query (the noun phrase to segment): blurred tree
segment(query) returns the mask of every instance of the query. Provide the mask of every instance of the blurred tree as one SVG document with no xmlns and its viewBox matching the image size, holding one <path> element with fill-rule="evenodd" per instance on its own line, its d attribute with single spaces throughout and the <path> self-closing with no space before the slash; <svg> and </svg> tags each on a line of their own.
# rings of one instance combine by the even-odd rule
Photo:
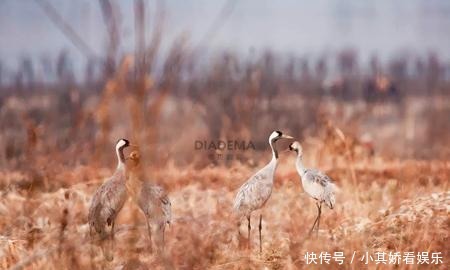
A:
<svg viewBox="0 0 450 270">
<path fill-rule="evenodd" d="M 108 37 L 106 52 L 106 58 L 104 66 L 104 75 L 106 79 L 113 75 L 116 69 L 119 49 L 120 45 L 120 23 L 121 25 L 120 10 L 115 1 L 107 0 L 99 0 L 100 6 L 102 11 L 103 19 L 107 29 Z"/>
<path fill-rule="evenodd" d="M 35 77 L 33 65 L 31 58 L 27 56 L 26 56 L 22 58 L 21 63 L 19 69 L 21 74 L 22 72 L 22 82 L 23 86 L 27 88 L 28 91 L 30 91 L 34 88 Z"/>
<path fill-rule="evenodd" d="M 56 61 L 56 71 L 58 82 L 61 86 L 66 86 L 64 87 L 71 86 L 74 82 L 74 74 L 73 69 L 72 62 L 70 58 L 69 53 L 67 50 L 62 50 L 59 54 Z"/>
<path fill-rule="evenodd" d="M 90 59 L 86 62 L 85 69 L 85 74 L 84 79 L 85 87 L 88 89 L 92 89 L 97 78 L 96 77 L 96 63 L 95 59 Z"/>
<path fill-rule="evenodd" d="M 441 76 L 442 68 L 441 70 L 441 65 L 437 56 L 435 53 L 429 53 L 427 60 L 426 85 L 426 89 L 428 93 L 434 93 L 436 92 L 438 87 L 439 87 L 439 81 Z"/>
<path fill-rule="evenodd" d="M 315 70 L 317 80 L 321 82 L 326 78 L 328 71 L 327 61 L 325 56 L 321 56 L 317 59 L 316 63 Z"/>
<path fill-rule="evenodd" d="M 0 59 L 0 90 L 3 86 L 3 82 L 4 72 L 4 67 L 2 62 Z"/>
<path fill-rule="evenodd" d="M 353 49 L 345 49 L 340 52 L 339 52 L 337 57 L 338 67 L 341 73 L 344 77 L 353 76 L 358 67 L 358 57 L 357 52 Z"/>
<path fill-rule="evenodd" d="M 407 75 L 407 60 L 405 56 L 400 56 L 390 60 L 389 66 L 389 70 L 392 77 L 397 81 L 402 81 L 406 79 Z"/>
<path fill-rule="evenodd" d="M 375 76 L 381 73 L 382 71 L 382 69 L 378 55 L 374 54 L 375 55 L 372 55 L 370 59 L 369 68 L 371 75 L 371 76 Z"/>
<path fill-rule="evenodd" d="M 352 93 L 352 89 L 355 89 L 353 83 L 358 70 L 358 57 L 357 52 L 353 49 L 349 48 L 343 50 L 338 53 L 337 58 L 338 67 L 340 71 L 341 77 L 341 82 L 338 93 L 336 93 L 338 98 L 347 99 L 356 96 L 355 93 Z"/>
<path fill-rule="evenodd" d="M 23 90 L 24 89 L 23 74 L 21 70 L 19 70 L 12 76 L 14 76 L 13 81 L 14 79 L 14 83 L 13 87 L 17 92 L 21 93 Z"/>
<path fill-rule="evenodd" d="M 277 87 L 278 83 L 276 77 L 275 68 L 275 61 L 273 53 L 267 50 L 263 55 L 261 61 L 260 68 L 261 66 L 261 92 L 269 97 L 269 101 L 271 101 L 273 97 L 277 95 Z"/>
<path fill-rule="evenodd" d="M 40 64 L 43 72 L 44 74 L 44 80 L 53 81 L 56 79 L 55 76 L 54 66 L 52 60 L 48 54 L 41 56 L 40 60 Z"/>
<path fill-rule="evenodd" d="M 301 71 L 301 79 L 307 81 L 311 79 L 311 73 L 308 59 L 306 58 L 302 58 L 300 59 Z"/>
</svg>

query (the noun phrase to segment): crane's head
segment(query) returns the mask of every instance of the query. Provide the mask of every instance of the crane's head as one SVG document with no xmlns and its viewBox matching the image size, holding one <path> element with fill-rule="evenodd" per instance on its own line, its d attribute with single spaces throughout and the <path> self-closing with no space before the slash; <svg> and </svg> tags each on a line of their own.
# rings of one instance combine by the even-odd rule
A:
<svg viewBox="0 0 450 270">
<path fill-rule="evenodd" d="M 131 145 L 130 144 L 128 140 L 123 138 L 122 138 L 118 140 L 116 144 L 116 150 L 122 150 L 127 147 Z"/>
<path fill-rule="evenodd" d="M 289 145 L 289 150 L 294 151 L 299 155 L 302 154 L 302 148 L 301 144 L 297 141 L 294 142 Z"/>
<path fill-rule="evenodd" d="M 280 139 L 284 138 L 285 139 L 293 139 L 293 137 L 288 135 L 283 134 L 281 131 L 273 131 L 270 136 L 269 138 L 269 142 L 275 142 Z"/>
</svg>

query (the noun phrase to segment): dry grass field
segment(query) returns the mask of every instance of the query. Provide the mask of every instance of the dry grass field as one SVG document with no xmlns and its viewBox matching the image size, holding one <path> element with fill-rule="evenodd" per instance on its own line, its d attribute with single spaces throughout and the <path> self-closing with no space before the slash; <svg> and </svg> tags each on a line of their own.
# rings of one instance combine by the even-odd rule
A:
<svg viewBox="0 0 450 270">
<path fill-rule="evenodd" d="M 254 229 L 252 241 L 253 250 L 239 249 L 239 241 L 234 221 L 230 216 L 234 191 L 251 172 L 250 168 L 238 165 L 229 168 L 217 167 L 199 170 L 170 167 L 162 169 L 155 178 L 169 190 L 173 208 L 173 222 L 167 231 L 165 256 L 150 254 L 147 249 L 148 241 L 143 217 L 134 204 L 129 200 L 118 218 L 118 228 L 114 262 L 106 262 L 99 247 L 90 242 L 86 217 L 90 199 L 95 189 L 109 173 L 110 169 L 96 169 L 86 166 L 66 167 L 42 180 L 41 187 L 28 186 L 33 192 L 19 188 L 28 178 L 22 171 L 2 172 L 1 178 L 8 183 L 8 188 L 2 192 L 0 208 L 1 214 L 1 269 L 80 269 L 92 268 L 121 269 L 296 269 L 305 267 L 305 252 L 344 252 L 348 261 L 355 250 L 358 259 L 367 251 L 372 253 L 377 251 L 422 252 L 442 252 L 445 264 L 429 266 L 430 269 L 447 269 L 448 245 L 450 193 L 448 189 L 449 163 L 440 161 L 424 162 L 411 160 L 393 161 L 374 160 L 368 164 L 355 164 L 356 186 L 352 181 L 347 168 L 330 168 L 329 173 L 340 187 L 336 209 L 324 211 L 322 225 L 318 237 L 307 238 L 307 233 L 316 214 L 314 204 L 302 190 L 297 174 L 292 168 L 293 157 L 284 156 L 278 172 L 274 192 L 263 212 L 265 219 L 263 226 L 263 254 L 257 252 L 257 235 Z M 347 260 L 341 268 L 361 269 L 361 262 L 355 260 L 351 265 Z M 317 265 L 314 267 L 328 269 L 329 265 Z M 409 269 L 408 265 L 400 264 L 400 269 Z M 373 262 L 369 269 L 377 268 Z M 46 190 L 46 184 L 52 188 Z"/>
<path fill-rule="evenodd" d="M 182 137 L 164 145 L 168 153 L 148 151 L 146 173 L 149 179 L 163 186 L 168 190 L 172 202 L 173 222 L 166 231 L 166 245 L 164 254 L 149 253 L 145 220 L 130 198 L 118 217 L 114 261 L 105 261 L 97 242 L 90 240 L 87 218 L 89 204 L 95 189 L 114 171 L 114 138 L 103 148 L 86 146 L 80 138 L 84 134 L 76 134 L 77 141 L 69 144 L 60 154 L 44 136 L 45 130 L 37 131 L 36 140 L 27 130 L 23 145 L 33 148 L 24 152 L 24 161 L 8 161 L 0 173 L 2 191 L 0 199 L 0 269 L 300 269 L 304 268 L 325 269 L 382 269 L 387 268 L 408 269 L 447 269 L 449 252 L 450 202 L 449 180 L 450 166 L 448 159 L 423 159 L 399 157 L 372 151 L 373 146 L 356 142 L 350 135 L 345 135 L 344 140 L 333 132 L 341 129 L 325 125 L 316 136 L 306 136 L 301 140 L 304 144 L 306 166 L 321 168 L 331 176 L 339 186 L 336 209 L 324 211 L 318 237 L 308 237 L 308 231 L 316 215 L 315 203 L 304 193 L 294 166 L 295 155 L 290 152 L 282 152 L 272 195 L 263 211 L 263 254 L 258 253 L 257 219 L 255 214 L 252 223 L 252 250 L 242 248 L 245 237 L 239 238 L 231 208 L 236 189 L 259 167 L 270 159 L 268 144 L 257 151 L 247 150 L 244 160 L 208 162 L 209 151 L 194 150 L 193 141 L 201 135 L 183 134 L 190 137 Z M 407 265 L 403 260 L 397 265 L 378 265 L 373 261 L 364 266 L 363 256 L 367 251 L 374 256 L 375 252 L 431 252 L 441 252 L 444 261 L 437 265 Z M 344 252 L 345 260 L 341 266 L 334 262 L 308 265 L 304 254 Z M 381 125 L 376 129 L 385 132 L 391 128 L 387 125 Z M 240 235 L 246 235 L 246 226 L 242 225 Z M 191 157 L 182 162 L 178 160 L 190 153 Z"/>
</svg>

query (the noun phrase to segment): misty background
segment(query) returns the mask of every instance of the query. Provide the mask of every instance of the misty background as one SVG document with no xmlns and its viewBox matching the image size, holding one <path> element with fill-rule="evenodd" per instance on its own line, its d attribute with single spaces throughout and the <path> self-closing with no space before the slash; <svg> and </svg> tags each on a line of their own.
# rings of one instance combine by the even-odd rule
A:
<svg viewBox="0 0 450 270">
<path fill-rule="evenodd" d="M 161 52 L 167 51 L 170 44 L 180 35 L 186 35 L 191 46 L 204 48 L 202 55 L 206 56 L 216 51 L 229 50 L 244 56 L 270 49 L 281 54 L 310 55 L 310 56 L 332 54 L 343 48 L 351 48 L 357 51 L 363 63 L 374 53 L 383 60 L 398 54 L 414 55 L 434 52 L 444 59 L 450 59 L 450 2 L 445 0 L 361 1 L 356 0 L 348 1 L 330 0 L 308 1 L 262 1 L 254 0 L 232 1 L 211 1 L 203 0 L 189 1 L 169 0 L 165 2 L 164 34 L 161 43 Z M 63 48 L 67 50 L 73 62 L 73 68 L 79 73 L 87 59 L 53 23 L 35 1 L 23 1 L 1 0 L 0 5 L 0 55 L 5 70 L 15 70 L 24 56 L 37 61 L 43 57 L 55 59 Z M 107 30 L 103 21 L 100 5 L 97 1 L 60 1 L 48 0 L 91 49 L 94 55 L 100 57 L 107 41 Z M 134 27 L 133 0 L 117 1 L 119 11 L 121 42 L 119 50 L 124 53 L 133 51 L 134 45 Z M 155 3 L 149 0 L 146 20 L 150 26 L 155 18 Z M 208 35 L 210 29 L 214 28 L 214 34 Z"/>
<path fill-rule="evenodd" d="M 305 142 L 307 148 L 317 150 L 316 160 L 319 165 L 335 155 L 370 161 L 375 157 L 441 158 L 450 156 L 449 142 L 450 85 L 450 2 L 442 0 L 358 1 L 323 0 L 317 1 L 207 1 L 119 0 L 75 1 L 38 0 L 19 1 L 2 0 L 0 4 L 0 125 L 0 160 L 13 167 L 31 163 L 36 153 L 56 155 L 67 163 L 92 160 L 103 166 L 113 158 L 108 151 L 118 138 L 125 137 L 143 145 L 142 153 L 152 159 L 151 163 L 163 166 L 169 161 L 184 165 L 210 166 L 211 160 L 206 153 L 198 153 L 192 158 L 195 140 L 241 140 L 262 142 L 256 151 L 247 151 L 240 161 L 254 165 L 267 147 L 267 134 L 278 128 Z M 212 160 L 212 164 L 232 165 L 228 160 Z M 80 160 L 70 159 L 75 151 Z"/>
</svg>

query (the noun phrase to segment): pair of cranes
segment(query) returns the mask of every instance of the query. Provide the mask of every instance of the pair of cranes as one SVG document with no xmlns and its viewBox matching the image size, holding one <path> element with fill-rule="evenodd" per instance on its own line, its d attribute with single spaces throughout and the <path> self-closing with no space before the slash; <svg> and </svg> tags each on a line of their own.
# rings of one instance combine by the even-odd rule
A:
<svg viewBox="0 0 450 270">
<path fill-rule="evenodd" d="M 146 217 L 148 233 L 151 245 L 152 239 L 152 224 L 162 233 L 162 242 L 159 236 L 158 241 L 159 246 L 164 244 L 164 231 L 166 224 L 170 224 L 171 216 L 171 204 L 166 192 L 161 187 L 151 184 L 143 179 L 140 166 L 140 157 L 138 152 L 132 152 L 128 158 L 132 162 L 129 174 L 125 162 L 124 149 L 131 145 L 127 139 L 120 139 L 116 144 L 116 152 L 118 163 L 115 173 L 96 190 L 89 209 L 88 218 L 91 236 L 95 230 L 102 240 L 108 238 L 113 244 L 115 228 L 115 220 L 130 194 Z M 272 152 L 272 158 L 270 162 L 247 180 L 239 189 L 235 198 L 233 208 L 239 219 L 238 227 L 240 227 L 240 220 L 245 216 L 248 221 L 248 247 L 250 247 L 251 215 L 253 211 L 263 208 L 271 195 L 273 186 L 275 172 L 278 162 L 278 151 L 276 147 L 276 142 L 281 139 L 293 139 L 293 137 L 286 135 L 279 131 L 273 131 L 268 139 Z M 301 178 L 303 187 L 306 193 L 316 200 L 318 214 L 310 231 L 310 235 L 315 228 L 319 230 L 322 203 L 324 203 L 332 210 L 335 204 L 335 186 L 332 180 L 325 174 L 318 170 L 305 168 L 302 161 L 303 152 L 300 143 L 296 141 L 290 145 L 289 149 L 296 152 L 297 156 L 295 166 Z M 262 214 L 260 214 L 259 223 L 259 242 L 260 252 L 262 252 Z M 112 260 L 112 255 L 104 253 L 107 260 Z"/>
<path fill-rule="evenodd" d="M 114 243 L 115 223 L 115 219 L 123 207 L 130 193 L 146 218 L 148 233 L 150 240 L 150 245 L 152 245 L 152 231 L 158 232 L 157 243 L 159 248 L 164 246 L 164 231 L 166 224 L 169 224 L 171 219 L 171 204 L 166 192 L 163 188 L 152 184 L 142 177 L 140 165 L 140 157 L 137 151 L 132 152 L 126 159 L 123 151 L 127 147 L 132 146 L 128 140 L 124 139 L 117 140 L 116 147 L 115 147 L 118 163 L 116 170 L 113 175 L 104 182 L 96 191 L 91 202 L 88 215 L 88 219 L 91 237 L 96 232 L 100 237 L 101 243 L 106 260 L 113 260 L 112 254 L 105 250 L 105 242 Z M 125 163 L 127 158 L 132 161 L 128 169 Z"/>
<path fill-rule="evenodd" d="M 247 180 L 239 189 L 235 198 L 233 208 L 239 219 L 238 226 L 238 232 L 240 227 L 240 222 L 242 218 L 246 217 L 248 222 L 248 248 L 250 247 L 251 215 L 253 211 L 263 208 L 266 203 L 271 196 L 274 180 L 275 171 L 278 163 L 278 151 L 276 147 L 276 142 L 281 139 L 295 139 L 292 137 L 284 134 L 280 131 L 273 131 L 269 138 L 269 142 L 272 152 L 272 158 L 270 162 Z M 303 164 L 303 153 L 302 148 L 299 142 L 296 141 L 289 145 L 289 150 L 296 152 L 297 156 L 295 166 L 301 178 L 303 188 L 308 195 L 316 200 L 316 205 L 319 212 L 309 233 L 311 234 L 315 227 L 318 235 L 322 206 L 323 202 L 332 210 L 335 204 L 335 185 L 331 179 L 325 174 L 319 170 L 306 168 Z M 262 251 L 262 214 L 260 214 L 259 221 L 259 246 L 260 254 Z"/>
</svg>

